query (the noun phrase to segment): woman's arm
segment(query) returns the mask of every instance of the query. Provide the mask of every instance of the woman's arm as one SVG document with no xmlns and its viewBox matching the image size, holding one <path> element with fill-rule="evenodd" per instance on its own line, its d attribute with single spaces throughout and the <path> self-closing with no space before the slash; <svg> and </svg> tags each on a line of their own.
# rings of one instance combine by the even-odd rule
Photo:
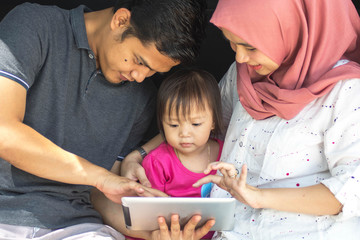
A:
<svg viewBox="0 0 360 240">
<path fill-rule="evenodd" d="M 255 208 L 266 208 L 284 211 L 308 214 L 317 215 L 334 215 L 339 213 L 342 208 L 341 204 L 330 191 L 328 188 L 321 184 L 300 188 L 274 188 L 260 189 L 246 184 L 247 170 L 247 166 L 243 164 L 240 176 L 238 177 L 235 176 L 236 170 L 232 164 L 222 162 L 215 164 L 211 164 L 205 173 L 211 169 L 220 171 L 224 176 L 214 175 L 210 175 L 198 181 L 193 187 L 198 187 L 205 183 L 212 182 L 230 193 L 235 198 L 241 202 Z"/>
<path fill-rule="evenodd" d="M 262 208 L 270 208 L 282 211 L 302 213 L 316 215 L 335 215 L 341 212 L 342 205 L 335 197 L 330 191 L 327 187 L 322 184 L 318 184 L 312 186 L 300 188 L 285 188 L 265 189 L 261 189 L 262 194 L 262 199 L 261 204 Z"/>
</svg>

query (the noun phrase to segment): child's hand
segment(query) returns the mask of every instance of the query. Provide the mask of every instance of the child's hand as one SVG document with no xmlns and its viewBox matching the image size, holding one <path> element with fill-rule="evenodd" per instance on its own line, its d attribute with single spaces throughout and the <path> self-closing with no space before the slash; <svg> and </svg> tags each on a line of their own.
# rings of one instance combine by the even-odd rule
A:
<svg viewBox="0 0 360 240">
<path fill-rule="evenodd" d="M 171 215 L 171 219 L 170 230 L 168 227 L 164 218 L 159 216 L 158 222 L 160 229 L 152 232 L 151 237 L 152 240 L 172 240 L 176 239 L 181 240 L 199 240 L 210 231 L 211 227 L 215 224 L 215 219 L 209 220 L 201 227 L 196 229 L 197 224 L 201 221 L 201 215 L 195 215 L 188 221 L 183 230 L 180 229 L 179 218 L 178 214 Z"/>
<path fill-rule="evenodd" d="M 247 170 L 247 166 L 243 164 L 240 175 L 238 178 L 236 168 L 232 164 L 221 162 L 209 164 L 208 168 L 203 173 L 207 173 L 213 170 L 219 170 L 224 176 L 214 175 L 209 175 L 203 178 L 196 182 L 193 186 L 198 187 L 209 182 L 213 182 L 221 188 L 227 191 L 235 198 L 241 202 L 250 206 L 254 208 L 261 208 L 262 204 L 261 205 L 262 195 L 261 189 L 256 188 L 246 184 Z"/>
<path fill-rule="evenodd" d="M 121 176 L 123 176 L 135 181 L 138 181 L 143 185 L 147 187 L 151 187 L 151 184 L 146 176 L 145 171 L 141 164 L 140 163 L 142 159 L 140 158 L 139 160 L 139 155 L 137 151 L 134 151 L 129 154 L 126 157 L 122 162 L 121 167 L 121 173 L 120 171 Z"/>
</svg>

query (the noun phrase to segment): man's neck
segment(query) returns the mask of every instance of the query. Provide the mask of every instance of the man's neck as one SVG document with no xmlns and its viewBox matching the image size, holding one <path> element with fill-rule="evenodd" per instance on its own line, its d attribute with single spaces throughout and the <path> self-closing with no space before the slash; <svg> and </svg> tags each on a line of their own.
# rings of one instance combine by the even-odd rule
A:
<svg viewBox="0 0 360 240">
<path fill-rule="evenodd" d="M 113 15 L 113 9 L 111 8 L 106 8 L 108 9 L 98 10 L 100 11 L 89 12 L 84 14 L 85 24 L 89 45 L 92 51 L 94 52 L 95 56 L 97 56 L 97 47 L 100 42 L 102 42 L 102 38 L 106 36 L 109 33 L 110 29 L 110 25 Z"/>
</svg>

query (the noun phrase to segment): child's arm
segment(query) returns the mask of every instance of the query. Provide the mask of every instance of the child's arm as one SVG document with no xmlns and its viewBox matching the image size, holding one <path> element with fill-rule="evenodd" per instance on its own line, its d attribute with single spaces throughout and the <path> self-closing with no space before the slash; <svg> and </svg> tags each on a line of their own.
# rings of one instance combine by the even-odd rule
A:
<svg viewBox="0 0 360 240">
<path fill-rule="evenodd" d="M 142 158 L 140 154 L 137 150 L 135 150 L 127 155 L 125 159 L 122 161 L 121 168 L 121 176 L 127 177 L 131 179 L 136 181 L 139 180 L 142 185 L 149 187 L 151 187 L 151 185 L 147 178 L 144 170 L 141 164 L 143 159 Z M 163 140 L 162 136 L 159 134 L 153 138 L 148 142 L 141 147 L 148 153 L 155 148 L 160 145 Z"/>
<path fill-rule="evenodd" d="M 246 164 L 242 166 L 240 177 L 237 178 L 234 174 L 236 170 L 232 164 L 222 162 L 218 164 L 214 164 L 208 168 L 215 170 L 220 170 L 223 176 L 215 175 L 210 175 L 200 180 L 193 185 L 194 187 L 198 187 L 205 183 L 212 182 L 216 184 L 221 188 L 227 191 L 235 198 L 241 202 L 255 208 L 266 208 L 275 209 L 280 211 L 284 211 L 317 215 L 334 215 L 339 213 L 342 208 L 341 204 L 330 191 L 328 188 L 321 184 L 300 188 L 278 188 L 260 189 L 246 184 L 247 170 Z"/>
</svg>

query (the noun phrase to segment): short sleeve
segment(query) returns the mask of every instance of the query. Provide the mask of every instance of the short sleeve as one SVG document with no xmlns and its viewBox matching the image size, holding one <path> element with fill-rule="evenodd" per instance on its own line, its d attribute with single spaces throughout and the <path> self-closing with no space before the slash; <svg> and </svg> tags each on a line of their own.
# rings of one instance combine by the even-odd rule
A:
<svg viewBox="0 0 360 240">
<path fill-rule="evenodd" d="M 16 7 L 11 11 L 7 15 L 0 23 L 0 75 L 11 79 L 19 83 L 27 89 L 32 85 L 36 75 L 39 70 L 46 55 L 47 44 L 46 41 L 46 32 L 50 31 L 46 25 L 47 21 L 45 16 L 41 16 L 37 10 L 35 4 L 26 3 Z"/>
<path fill-rule="evenodd" d="M 160 160 L 151 152 L 144 158 L 142 165 L 145 171 L 146 175 L 152 186 L 152 188 L 165 192 L 166 177 L 165 174 L 165 170 L 162 164 L 160 164 Z"/>
</svg>

